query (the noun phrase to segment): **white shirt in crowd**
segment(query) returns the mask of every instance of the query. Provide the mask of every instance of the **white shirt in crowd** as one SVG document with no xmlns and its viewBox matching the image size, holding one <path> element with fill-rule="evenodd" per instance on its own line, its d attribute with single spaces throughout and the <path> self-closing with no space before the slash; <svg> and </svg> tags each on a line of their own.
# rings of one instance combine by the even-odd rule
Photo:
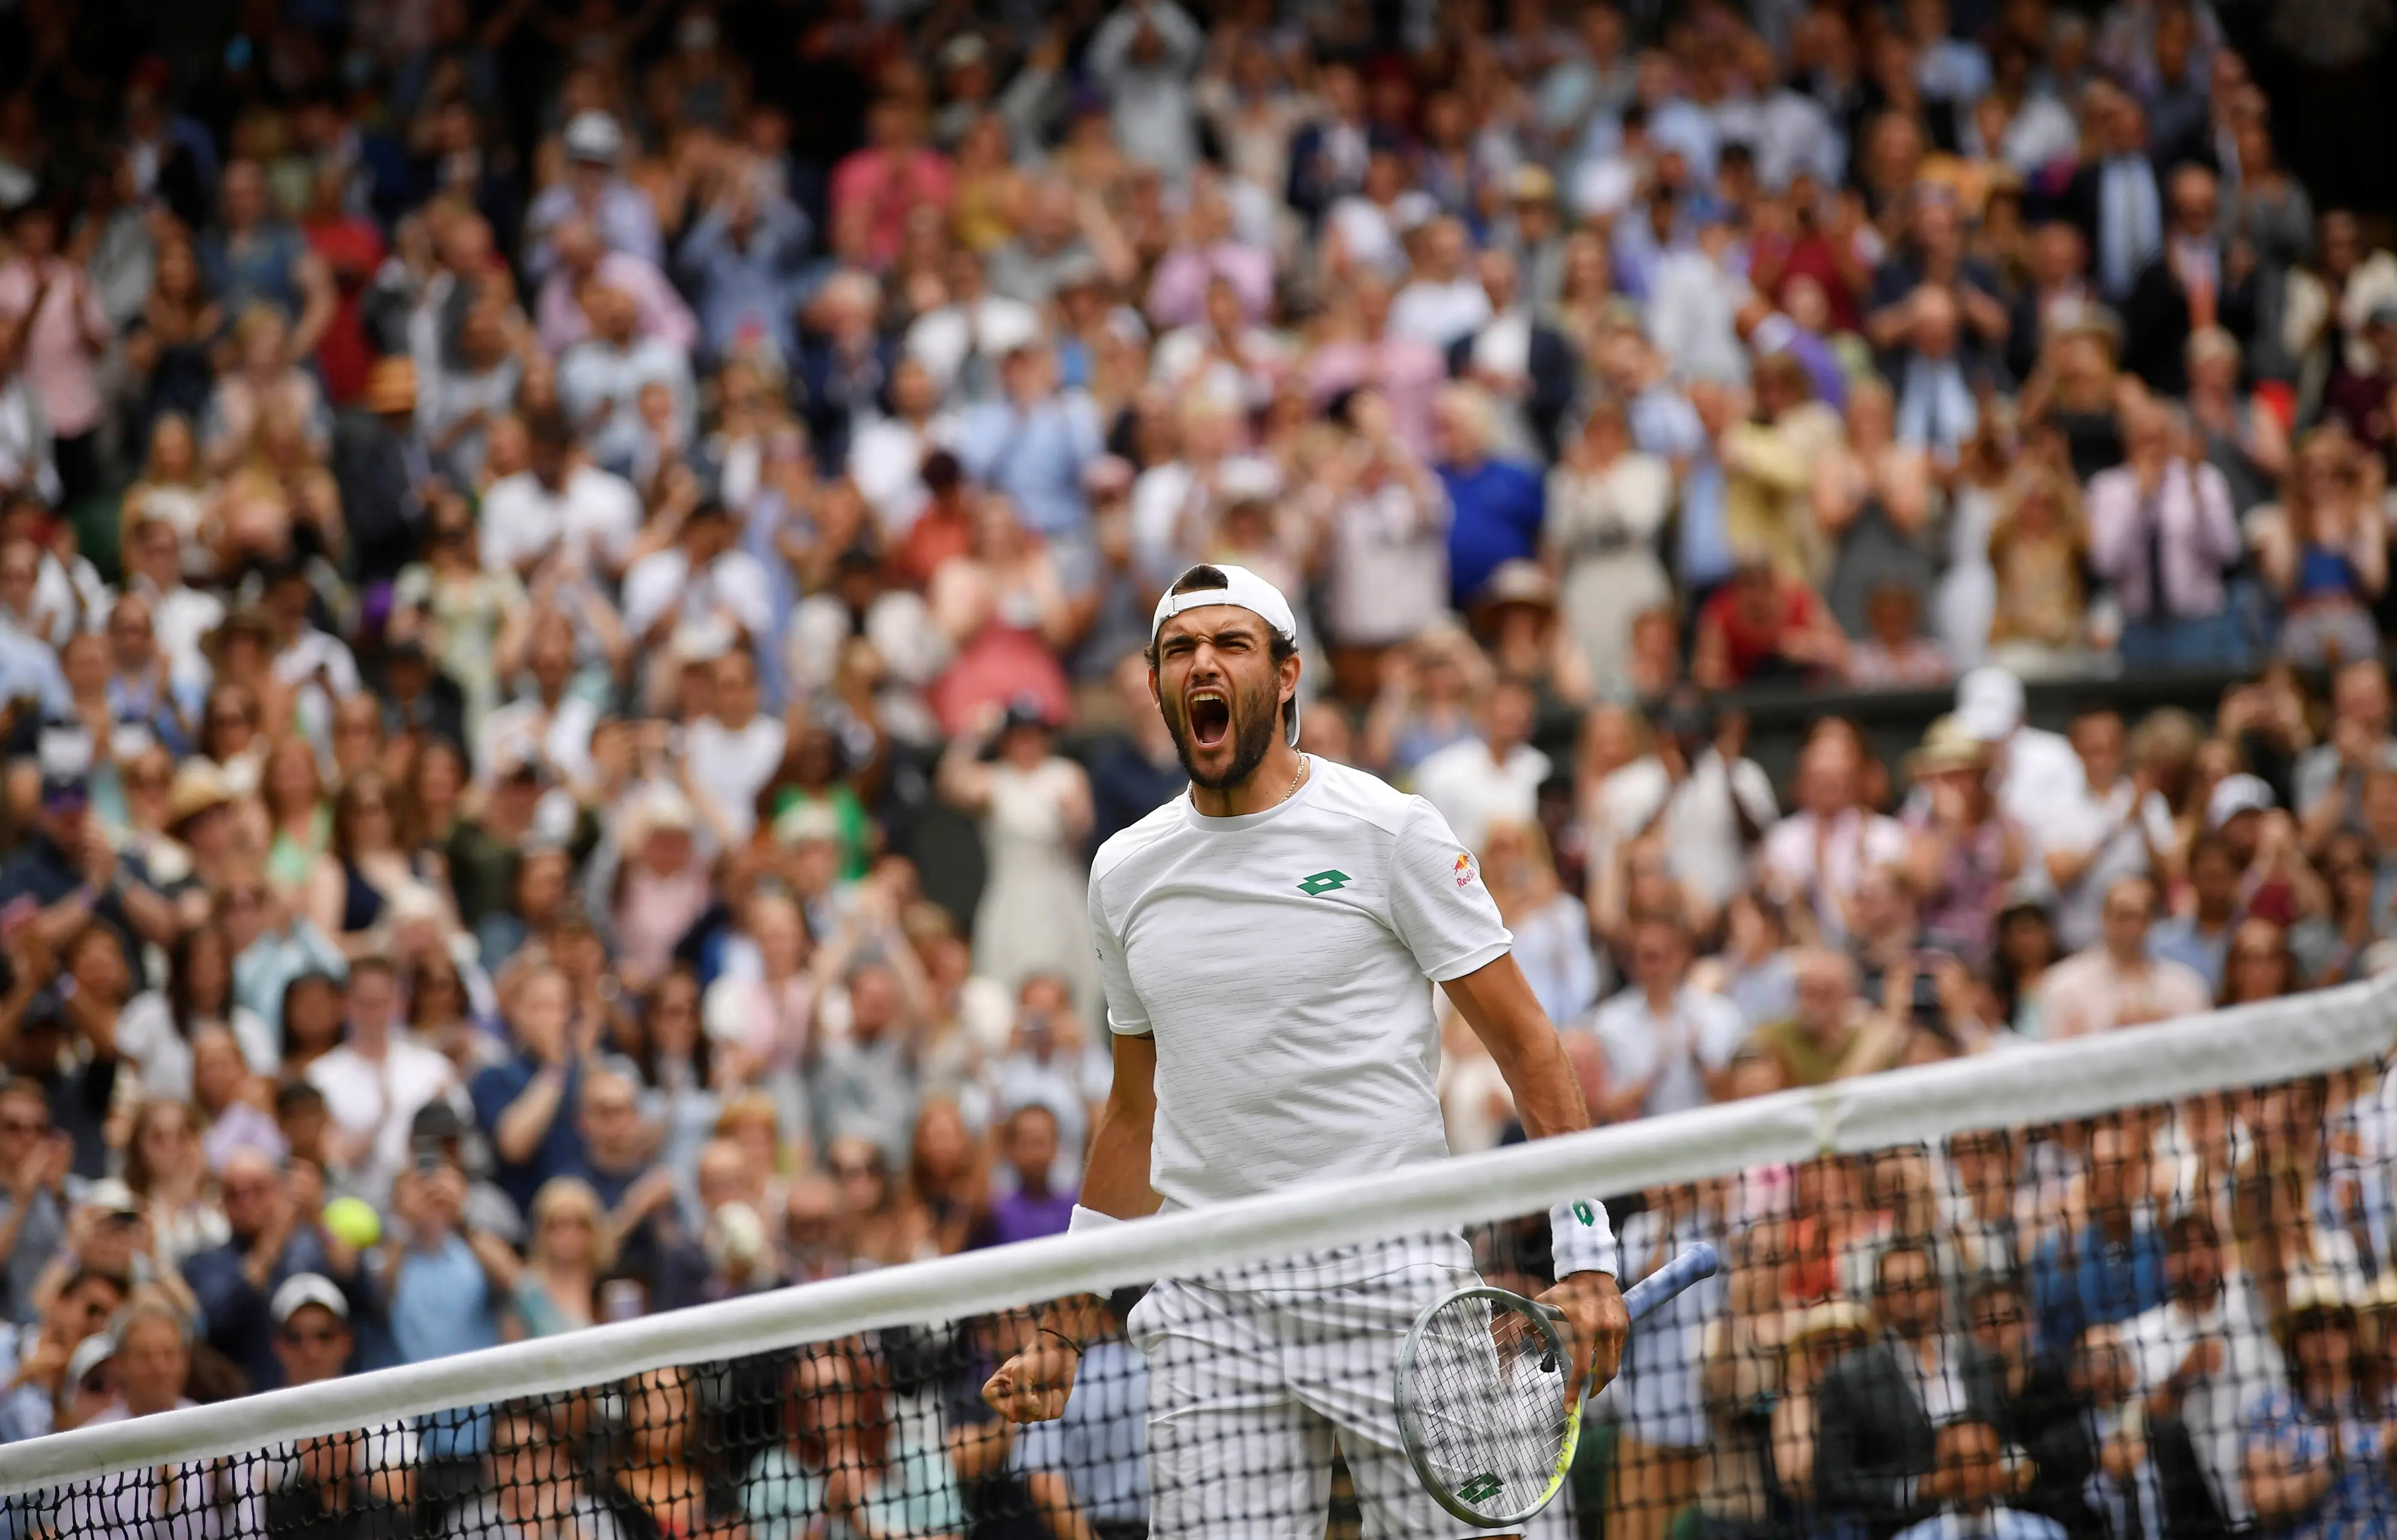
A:
<svg viewBox="0 0 2397 1540">
<path fill-rule="evenodd" d="M 2127 777 L 2101 796 L 2088 784 L 2084 774 L 2070 792 L 2057 792 L 2041 817 L 2021 821 L 2040 850 L 2080 856 L 2095 850 L 2098 854 L 2074 883 L 2058 890 L 2055 913 L 2059 945 L 2069 953 L 2096 944 L 2101 939 L 2103 901 L 2107 891 L 2122 877 L 2149 875 L 2149 849 L 2169 849 L 2176 837 L 2169 808 L 2160 793 L 2149 792 L 2136 819 L 2132 812 L 2136 793 Z"/>
<path fill-rule="evenodd" d="M 357 1185 L 366 1195 L 382 1195 L 411 1157 L 412 1118 L 425 1105 L 460 1094 L 454 1067 L 446 1055 L 407 1038 L 395 1024 L 382 1058 L 370 1059 L 346 1041 L 310 1065 L 305 1074 L 325 1098 L 327 1112 L 334 1126 L 348 1135 L 368 1137 L 372 1141 L 355 1173 Z"/>
<path fill-rule="evenodd" d="M 928 312 L 910 326 L 904 340 L 904 352 L 925 366 L 942 397 L 947 396 L 968 357 L 976 355 L 988 360 L 994 382 L 998 366 L 1010 350 L 1038 338 L 1043 328 L 1038 311 L 1020 301 L 998 294 L 987 294 L 969 305 L 954 303 Z"/>
<path fill-rule="evenodd" d="M 1710 1101 L 1703 1076 L 1726 1068 L 1748 1033 L 1748 1024 L 1736 1005 L 1725 997 L 1707 994 L 1685 984 L 1678 990 L 1667 1011 L 1660 1016 L 1638 986 L 1625 989 L 1600 1006 L 1590 1023 L 1604 1052 L 1610 1087 L 1646 1086 L 1643 1111 L 1651 1116 L 1687 1110 Z"/>
<path fill-rule="evenodd" d="M 1392 334 L 1413 338 L 1443 350 L 1490 319 L 1493 311 L 1486 292 L 1476 277 L 1462 275 L 1444 283 L 1423 277 L 1408 284 L 1393 298 L 1388 327 Z"/>
<path fill-rule="evenodd" d="M 1317 757 L 1307 780 L 1286 802 L 1254 814 L 1211 819 L 1179 797 L 1105 842 L 1093 864 L 1088 908 L 1114 1033 L 1154 1036 L 1158 1059 L 1152 1185 L 1173 1210 L 1442 1158 L 1448 1151 L 1435 1082 L 1440 1053 L 1429 982 L 1470 974 L 1506 952 L 1512 940 L 1465 848 L 1434 807 L 1362 772 Z"/>
<path fill-rule="evenodd" d="M 939 414 L 920 427 L 902 417 L 878 417 L 857 429 L 850 443 L 847 473 L 873 510 L 885 539 L 896 542 L 911 528 L 929 496 L 921 476 L 922 462 L 935 449 L 954 447 L 955 421 L 950 416 Z"/>
<path fill-rule="evenodd" d="M 553 493 L 529 470 L 499 479 L 487 491 L 478 515 L 484 564 L 495 569 L 521 569 L 563 545 L 582 568 L 619 569 L 627 561 L 643 517 L 639 494 L 623 477 L 583 464 L 569 471 L 560 488 Z"/>
<path fill-rule="evenodd" d="M 744 838 L 756 828 L 756 798 L 780 767 L 785 749 L 785 728 L 779 718 L 758 712 L 740 729 L 730 728 L 713 716 L 702 717 L 690 726 L 684 754 L 695 787 L 711 801 L 729 832 L 736 838 Z"/>
<path fill-rule="evenodd" d="M 1849 901 L 1866 870 L 1903 861 L 1908 852 L 1908 840 L 1902 825 L 1883 815 L 1849 808 L 1833 817 L 1818 855 L 1818 817 L 1804 810 L 1781 820 L 1767 834 L 1761 851 L 1761 873 L 1768 886 L 1812 904 L 1827 939 L 1837 939 L 1846 934 L 1838 904 Z"/>
<path fill-rule="evenodd" d="M 2036 830 L 2063 800 L 2086 789 L 2086 770 L 2066 737 L 2044 730 L 2022 726 L 2004 741 L 1995 758 L 1993 786 L 2000 810 L 2029 829 Z"/>
<path fill-rule="evenodd" d="M 1489 746 L 1480 739 L 1467 739 L 1437 751 L 1419 763 L 1413 775 L 1416 791 L 1435 807 L 1468 850 L 1479 852 L 1493 822 L 1530 822 L 1536 816 L 1538 789 L 1551 774 L 1552 763 L 1547 755 L 1528 745 L 1517 745 L 1502 761 L 1493 758 Z"/>
<path fill-rule="evenodd" d="M 2284 1360 L 2270 1331 L 2269 1320 L 2243 1276 L 2226 1277 L 2221 1295 L 2205 1311 L 2192 1312 L 2180 1301 L 2168 1301 L 2132 1319 L 2122 1329 L 2143 1398 L 2174 1374 L 2200 1339 L 2209 1338 L 2222 1345 L 2221 1370 L 2188 1380 L 2180 1416 L 2189 1434 L 2196 1463 L 2208 1480 L 2225 1520 L 2236 1527 L 2253 1518 L 2253 1505 L 2246 1499 L 2242 1473 L 2243 1419 L 2250 1403 L 2283 1382 Z"/>
<path fill-rule="evenodd" d="M 745 630 L 754 643 L 765 640 L 772 627 L 772 607 L 770 581 L 762 563 L 743 550 L 725 550 L 694 575 L 688 553 L 676 546 L 654 552 L 635 564 L 625 577 L 623 590 L 624 628 L 632 637 L 641 637 L 665 615 L 676 611 L 683 625 L 705 627 L 713 622 L 729 622 Z"/>
<path fill-rule="evenodd" d="M 489 785 L 517 763 L 531 762 L 547 766 L 556 779 L 569 783 L 587 781 L 595 772 L 589 750 L 600 716 L 594 703 L 578 696 L 566 696 L 553 713 L 537 696 L 528 695 L 493 710 L 484 722 L 474 751 L 476 781 Z"/>
<path fill-rule="evenodd" d="M 1691 764 L 1688 775 L 1676 784 L 1661 760 L 1651 754 L 1612 773 L 1600 785 L 1598 795 L 1605 849 L 1649 829 L 1661 816 L 1663 843 L 1671 874 L 1712 908 L 1719 908 L 1743 887 L 1750 841 L 1742 832 L 1738 810 L 1745 808 L 1749 824 L 1758 831 L 1771 830 L 1779 813 L 1770 779 L 1760 766 L 1744 757 L 1728 767 L 1716 750 L 1707 748 Z"/>
</svg>

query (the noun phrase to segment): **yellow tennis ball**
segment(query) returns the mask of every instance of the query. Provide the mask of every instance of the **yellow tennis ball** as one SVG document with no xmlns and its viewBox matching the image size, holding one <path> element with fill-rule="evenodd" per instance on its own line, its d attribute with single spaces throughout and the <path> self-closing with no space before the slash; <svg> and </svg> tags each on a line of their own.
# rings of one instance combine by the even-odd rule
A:
<svg viewBox="0 0 2397 1540">
<path fill-rule="evenodd" d="M 366 1249 L 378 1243 L 382 1229 L 380 1216 L 371 1204 L 357 1197 L 341 1197 L 328 1203 L 322 1212 L 323 1226 L 329 1234 L 354 1249 Z"/>
</svg>

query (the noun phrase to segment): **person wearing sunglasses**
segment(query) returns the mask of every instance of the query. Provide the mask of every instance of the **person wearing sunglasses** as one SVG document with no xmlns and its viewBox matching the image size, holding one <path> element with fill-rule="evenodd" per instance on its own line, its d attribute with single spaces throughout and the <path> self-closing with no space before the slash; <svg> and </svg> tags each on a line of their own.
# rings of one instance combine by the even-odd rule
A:
<svg viewBox="0 0 2397 1540">
<path fill-rule="evenodd" d="M 236 1474 L 238 1533 L 286 1533 L 325 1525 L 329 1519 L 407 1507 L 411 1499 L 418 1441 L 411 1426 L 402 1420 L 358 1433 L 307 1440 L 275 1448 L 240 1465 Z M 290 1386 L 336 1379 L 348 1371 L 355 1345 L 350 1301 L 337 1282 L 319 1273 L 299 1272 L 285 1279 L 269 1301 L 274 1353 Z M 352 1523 L 343 1533 L 361 1534 L 380 1532 L 376 1525 Z"/>
</svg>

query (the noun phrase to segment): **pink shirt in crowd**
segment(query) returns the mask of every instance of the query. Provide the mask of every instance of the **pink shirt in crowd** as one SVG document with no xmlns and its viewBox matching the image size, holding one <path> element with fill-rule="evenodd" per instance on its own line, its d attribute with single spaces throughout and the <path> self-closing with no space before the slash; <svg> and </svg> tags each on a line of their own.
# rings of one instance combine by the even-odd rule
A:
<svg viewBox="0 0 2397 1540">
<path fill-rule="evenodd" d="M 696 346 L 700 328 L 691 311 L 655 264 L 627 252 L 611 251 L 599 258 L 595 275 L 597 280 L 624 291 L 636 303 L 637 334 L 656 337 L 683 352 Z M 542 348 L 554 357 L 590 334 L 590 326 L 576 299 L 574 278 L 562 271 L 553 273 L 541 286 L 535 315 L 537 339 Z"/>
<path fill-rule="evenodd" d="M 101 405 L 95 371 L 98 353 L 86 342 L 89 335 L 105 335 L 109 324 L 93 285 L 76 283 L 64 259 L 51 259 L 52 282 L 25 339 L 21 371 L 40 405 L 52 436 L 72 439 L 90 431 L 100 422 Z M 41 282 L 31 262 L 20 258 L 0 265 L 0 316 L 20 317 L 32 306 Z M 79 294 L 82 301 L 80 316 L 74 301 Z"/>
</svg>

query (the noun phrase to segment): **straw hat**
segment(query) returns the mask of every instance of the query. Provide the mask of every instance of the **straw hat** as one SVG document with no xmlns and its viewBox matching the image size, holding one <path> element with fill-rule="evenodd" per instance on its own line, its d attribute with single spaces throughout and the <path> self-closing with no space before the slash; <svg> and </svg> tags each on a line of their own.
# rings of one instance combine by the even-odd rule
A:
<svg viewBox="0 0 2397 1540">
<path fill-rule="evenodd" d="M 1938 716 L 1930 726 L 1921 745 L 1908 757 L 1911 775 L 1919 777 L 1948 771 L 1983 768 L 1987 761 L 1987 745 L 1966 729 L 1955 715 Z"/>
<path fill-rule="evenodd" d="M 171 832 L 203 812 L 229 804 L 233 798 L 223 774 L 215 764 L 204 758 L 187 759 L 176 769 L 169 789 L 167 825 Z"/>
<path fill-rule="evenodd" d="M 1835 1299 L 1819 1303 L 1806 1309 L 1788 1332 L 1785 1346 L 1787 1351 L 1795 1352 L 1812 1344 L 1814 1339 L 1838 1332 L 1847 1332 L 1869 1339 L 1875 1332 L 1875 1322 L 1870 1311 L 1861 1304 L 1847 1299 Z"/>
</svg>

